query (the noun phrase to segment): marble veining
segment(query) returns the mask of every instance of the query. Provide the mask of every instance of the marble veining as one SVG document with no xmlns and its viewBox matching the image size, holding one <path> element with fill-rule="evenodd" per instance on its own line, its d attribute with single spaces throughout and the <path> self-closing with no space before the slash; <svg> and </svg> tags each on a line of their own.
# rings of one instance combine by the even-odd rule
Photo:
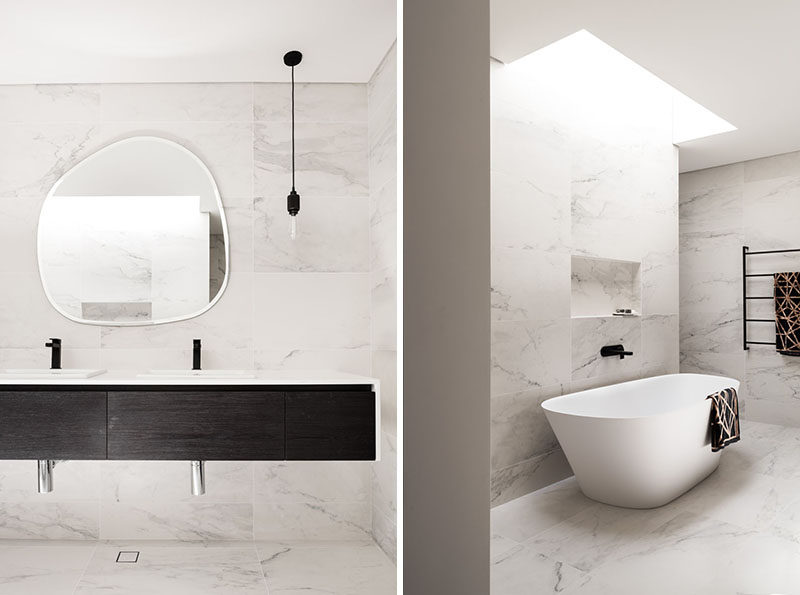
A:
<svg viewBox="0 0 800 595">
<path fill-rule="evenodd" d="M 510 174 L 493 170 L 491 182 L 492 193 L 491 216 L 492 244 L 499 247 L 552 251 L 568 251 L 571 242 L 569 183 L 565 183 L 554 191 L 547 191 L 529 181 Z"/>
<path fill-rule="evenodd" d="M 184 482 L 173 480 L 186 474 L 186 461 L 105 461 L 103 464 L 101 496 L 102 501 L 111 504 L 119 503 L 130 504 L 145 502 L 197 503 L 198 499 L 191 495 Z M 202 499 L 202 503 L 249 503 L 254 489 L 253 468 L 255 463 L 247 461 L 207 461 L 205 465 L 206 475 L 206 492 Z M 51 494 L 60 497 L 62 476 L 71 476 L 74 462 L 58 467 L 59 490 Z"/>
<path fill-rule="evenodd" d="M 721 466 L 711 477 L 666 506 L 650 510 L 621 509 L 594 502 L 583 496 L 573 477 L 495 508 L 492 513 L 492 595 L 515 595 L 523 592 L 603 595 L 698 593 L 789 593 L 797 586 L 800 574 L 794 561 L 800 552 L 797 535 L 800 501 L 797 492 L 800 475 L 791 472 L 798 464 L 796 443 L 800 437 L 800 429 L 743 421 L 742 448 L 723 452 Z"/>
<path fill-rule="evenodd" d="M 242 503 L 222 503 L 153 501 L 139 500 L 132 502 L 103 502 L 100 513 L 101 537 L 107 539 L 149 539 L 160 540 L 169 539 L 185 541 L 229 540 L 247 540 L 253 537 L 253 506 L 252 502 Z"/>
<path fill-rule="evenodd" d="M 333 593 L 345 595 L 389 595 L 395 593 L 395 568 L 375 546 L 361 543 L 337 543 L 325 545 L 283 543 L 267 544 L 256 544 L 262 566 L 271 594 L 292 595 L 327 595 Z"/>
<path fill-rule="evenodd" d="M 672 240 L 672 246 L 668 249 L 647 251 L 642 258 L 641 275 L 641 306 L 643 315 L 678 314 L 680 294 L 679 287 L 680 272 L 679 265 L 679 255 L 677 247 L 677 233 Z"/>
<path fill-rule="evenodd" d="M 47 123 L 25 123 L 2 124 L 3 133 L 0 138 L 0 197 L 30 198 L 42 201 L 54 183 L 71 167 L 79 162 L 92 152 L 99 135 L 97 124 L 93 122 Z"/>
<path fill-rule="evenodd" d="M 741 187 L 721 187 L 708 189 L 695 194 L 681 193 L 680 204 L 680 225 L 681 231 L 709 230 L 722 230 L 742 226 L 743 191 Z"/>
<path fill-rule="evenodd" d="M 98 513 L 99 503 L 95 501 L 59 502 L 33 501 L 35 502 L 0 502 L 0 539 L 51 539 L 96 540 L 99 536 L 99 517 Z"/>
<path fill-rule="evenodd" d="M 713 310 L 706 311 L 684 312 L 681 317 L 681 348 L 687 351 L 704 351 L 714 353 L 732 353 L 741 350 L 742 334 L 742 312 L 740 308 L 718 312 Z"/>
<path fill-rule="evenodd" d="M 515 392 L 556 384 L 569 379 L 569 351 L 570 331 L 568 319 L 541 321 L 510 321 L 494 322 L 492 332 L 492 353 L 491 390 L 493 395 Z"/>
<path fill-rule="evenodd" d="M 339 502 L 335 501 L 317 502 L 270 502 L 256 501 L 254 505 L 253 532 L 256 539 L 267 540 L 298 540 L 323 541 L 339 539 L 344 540 L 363 540 L 369 537 L 372 511 L 361 502 Z"/>
<path fill-rule="evenodd" d="M 54 542 L 48 547 L 35 547 L 32 542 L 25 543 L 12 541 L 0 542 L 0 592 L 9 594 L 24 593 L 31 595 L 73 595 L 76 586 L 95 551 L 95 543 L 80 544 L 75 542 Z"/>
<path fill-rule="evenodd" d="M 556 448 L 558 444 L 554 434 L 540 406 L 544 400 L 564 394 L 566 386 L 560 384 L 552 386 L 496 396 L 491 399 L 491 420 L 493 437 L 491 459 L 492 469 L 501 469 L 522 460 L 531 452 L 548 452 Z"/>
<path fill-rule="evenodd" d="M 680 371 L 688 373 L 706 373 L 737 378 L 745 378 L 745 353 L 738 350 L 732 353 L 715 353 L 707 351 L 682 351 L 680 355 Z M 747 389 L 747 382 L 744 382 L 743 390 Z M 740 402 L 740 406 L 745 405 Z"/>
<path fill-rule="evenodd" d="M 572 379 L 577 380 L 606 375 L 618 370 L 640 366 L 641 350 L 641 322 L 639 318 L 615 317 L 603 318 L 578 318 L 572 320 L 573 343 L 572 348 Z M 623 359 L 601 357 L 600 350 L 604 345 L 613 345 L 622 344 L 634 354 Z"/>
<path fill-rule="evenodd" d="M 718 230 L 686 231 L 681 227 L 680 236 L 680 260 L 682 269 L 698 269 L 707 271 L 720 270 L 733 274 L 740 273 L 741 263 L 741 256 L 740 251 L 745 239 L 742 230 L 737 228 Z"/>
<path fill-rule="evenodd" d="M 278 462 L 256 462 L 254 468 L 257 479 L 255 496 L 259 501 L 288 502 L 306 502 L 317 504 L 328 502 L 363 502 L 369 499 L 369 491 L 370 463 L 362 462 L 309 462 L 292 463 Z"/>
<path fill-rule="evenodd" d="M 296 164 L 298 175 L 303 181 L 304 195 L 341 196 L 367 196 L 369 187 L 367 136 L 367 124 L 316 123 L 312 124 L 297 123 L 296 128 L 296 143 L 303 148 L 297 153 Z M 284 123 L 258 122 L 254 126 L 255 196 L 283 196 L 286 192 L 286 179 L 291 173 L 291 145 L 290 130 Z"/>
<path fill-rule="evenodd" d="M 526 320 L 569 317 L 569 281 L 567 273 L 569 266 L 569 255 L 565 253 L 551 252 L 544 252 L 528 249 L 495 247 L 492 252 L 491 286 L 492 312 L 492 320 Z M 549 279 L 546 284 L 531 282 L 539 279 Z"/>
</svg>

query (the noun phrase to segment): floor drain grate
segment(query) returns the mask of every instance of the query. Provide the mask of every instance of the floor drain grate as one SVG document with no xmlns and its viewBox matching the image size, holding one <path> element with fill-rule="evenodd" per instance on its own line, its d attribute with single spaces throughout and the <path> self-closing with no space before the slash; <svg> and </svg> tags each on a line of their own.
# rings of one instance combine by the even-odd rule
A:
<svg viewBox="0 0 800 595">
<path fill-rule="evenodd" d="M 137 563 L 139 556 L 139 551 L 120 551 L 116 559 L 116 563 Z"/>
</svg>

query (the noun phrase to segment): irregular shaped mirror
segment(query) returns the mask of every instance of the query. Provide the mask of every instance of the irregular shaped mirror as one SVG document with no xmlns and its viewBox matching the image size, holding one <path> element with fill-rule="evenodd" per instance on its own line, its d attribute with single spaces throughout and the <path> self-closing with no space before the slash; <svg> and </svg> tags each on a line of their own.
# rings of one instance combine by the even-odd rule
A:
<svg viewBox="0 0 800 595">
<path fill-rule="evenodd" d="M 148 325 L 187 319 L 205 312 L 219 299 L 227 283 L 229 264 L 228 232 L 219 192 L 210 171 L 196 155 L 177 143 L 157 137 L 133 137 L 112 144 L 98 151 L 71 169 L 54 186 L 43 204 L 38 227 L 38 256 L 41 279 L 48 299 L 59 312 L 72 320 L 89 324 L 116 325 Z"/>
</svg>

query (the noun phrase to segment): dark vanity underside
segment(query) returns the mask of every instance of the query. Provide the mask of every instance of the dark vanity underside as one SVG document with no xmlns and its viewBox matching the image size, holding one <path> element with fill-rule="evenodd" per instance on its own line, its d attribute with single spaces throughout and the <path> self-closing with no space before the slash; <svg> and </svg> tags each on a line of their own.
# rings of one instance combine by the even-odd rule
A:
<svg viewBox="0 0 800 595">
<path fill-rule="evenodd" d="M 279 385 L 105 386 L 8 385 L 0 387 L 0 459 L 145 460 L 374 460 L 376 456 L 376 409 L 375 394 L 370 385 Z"/>
</svg>

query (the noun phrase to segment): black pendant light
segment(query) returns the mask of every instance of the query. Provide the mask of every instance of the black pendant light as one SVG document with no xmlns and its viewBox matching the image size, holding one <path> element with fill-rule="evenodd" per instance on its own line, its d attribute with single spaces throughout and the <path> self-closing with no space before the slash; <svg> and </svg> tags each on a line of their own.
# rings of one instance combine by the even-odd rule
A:
<svg viewBox="0 0 800 595">
<path fill-rule="evenodd" d="M 291 219 L 291 229 L 290 234 L 292 239 L 295 239 L 297 229 L 296 218 L 300 208 L 300 196 L 297 192 L 295 186 L 295 94 L 294 67 L 300 63 L 303 57 L 301 51 L 293 50 L 284 55 L 284 63 L 291 68 L 291 101 L 292 123 L 292 187 L 287 199 L 287 209 Z"/>
</svg>

